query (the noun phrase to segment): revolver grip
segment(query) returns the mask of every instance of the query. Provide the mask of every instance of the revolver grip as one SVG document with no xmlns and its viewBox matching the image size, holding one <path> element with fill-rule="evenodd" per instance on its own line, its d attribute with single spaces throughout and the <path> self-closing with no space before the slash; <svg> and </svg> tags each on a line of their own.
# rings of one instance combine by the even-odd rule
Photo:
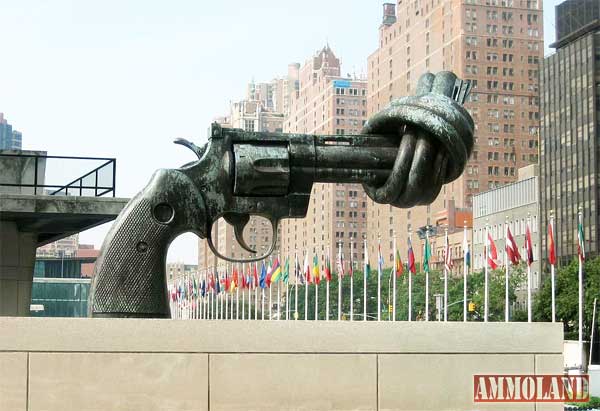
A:
<svg viewBox="0 0 600 411">
<path fill-rule="evenodd" d="M 88 316 L 99 317 L 170 318 L 167 290 L 165 268 L 168 248 L 173 239 L 183 232 L 191 231 L 202 237 L 206 237 L 206 218 L 204 202 L 199 191 L 189 178 L 179 170 L 169 169 L 162 169 L 155 172 L 149 184 L 129 202 L 119 215 L 106 237 L 95 266 L 88 306 Z"/>
</svg>

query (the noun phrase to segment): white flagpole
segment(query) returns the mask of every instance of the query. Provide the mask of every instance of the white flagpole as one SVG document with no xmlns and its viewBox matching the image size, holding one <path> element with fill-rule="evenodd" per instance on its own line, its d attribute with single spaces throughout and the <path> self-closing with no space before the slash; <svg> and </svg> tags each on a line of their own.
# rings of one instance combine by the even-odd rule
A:
<svg viewBox="0 0 600 411">
<path fill-rule="evenodd" d="M 467 320 L 467 309 L 468 305 L 467 298 L 467 283 L 468 267 L 467 260 L 468 246 L 467 231 L 466 220 L 463 221 L 464 227 L 463 252 L 463 321 L 466 322 Z"/>
<path fill-rule="evenodd" d="M 281 301 L 280 286 L 280 282 L 278 279 L 277 284 L 277 320 L 280 320 L 281 318 L 281 314 L 280 305 Z"/>
<path fill-rule="evenodd" d="M 239 320 L 239 294 L 240 284 L 236 284 L 236 320 Z M 237 280 L 239 283 L 240 274 L 238 271 L 238 276 Z M 243 266 L 242 265 L 242 270 L 243 270 Z M 242 274 L 243 276 L 243 271 L 242 272 L 241 276 Z M 238 267 L 239 269 L 239 265 L 238 263 Z"/>
<path fill-rule="evenodd" d="M 408 279 L 408 321 L 411 322 L 412 320 L 412 274 L 410 267 L 410 262 L 408 262 L 409 266 L 407 271 Z M 412 247 L 412 234 L 410 230 L 409 232 L 409 242 L 411 249 Z M 414 255 L 414 249 L 413 251 L 413 257 Z"/>
<path fill-rule="evenodd" d="M 447 322 L 448 318 L 448 276 L 448 272 L 447 261 L 444 262 L 444 321 Z M 449 247 L 448 230 L 446 227 L 445 232 L 445 249 L 446 251 L 445 260 L 448 260 L 449 258 Z"/>
<path fill-rule="evenodd" d="M 254 320 L 258 320 L 258 291 L 259 285 L 260 284 L 256 283 L 254 285 Z M 256 265 L 258 263 L 255 263 L 255 269 L 257 268 Z M 254 282 L 254 278 L 253 276 L 253 280 Z"/>
<path fill-rule="evenodd" d="M 395 321 L 396 315 L 396 292 L 397 286 L 396 288 L 397 264 L 398 264 L 397 257 L 396 231 L 394 229 L 393 234 L 393 253 L 394 259 L 393 257 L 394 264 L 392 269 L 393 283 L 393 290 L 392 313 L 392 321 Z"/>
<path fill-rule="evenodd" d="M 582 256 L 579 254 L 578 259 L 579 263 L 578 268 L 578 321 L 578 341 L 580 361 L 581 367 L 583 371 L 583 265 Z M 578 218 L 578 222 L 583 228 L 582 213 L 582 209 L 583 208 L 579 207 Z M 578 228 L 578 245 L 581 241 L 580 248 L 581 246 L 581 253 L 584 253 L 585 251 L 584 245 L 580 238 L 579 233 L 579 226 Z"/>
<path fill-rule="evenodd" d="M 353 258 L 353 240 L 351 240 L 350 245 L 350 269 L 349 273 L 351 274 L 350 277 L 350 321 L 353 321 L 353 277 L 354 273 Z"/>
<path fill-rule="evenodd" d="M 265 295 L 264 288 L 261 287 L 262 292 L 261 304 L 261 320 L 265 321 L 264 320 L 265 314 L 264 308 L 265 300 Z"/>
<path fill-rule="evenodd" d="M 488 249 L 490 245 L 489 243 L 488 230 L 488 223 L 486 218 L 485 235 L 484 260 L 485 260 L 484 283 L 484 322 L 488 322 L 488 257 L 489 251 Z"/>
<path fill-rule="evenodd" d="M 295 295 L 295 307 L 294 312 L 295 310 L 294 320 L 298 320 L 299 316 L 298 311 L 298 280 L 300 273 L 298 272 L 297 251 L 295 249 L 294 264 L 295 282 L 294 286 L 295 290 L 294 289 Z"/>
<path fill-rule="evenodd" d="M 508 216 L 506 216 L 505 223 L 505 266 L 506 264 L 505 271 L 505 322 L 509 322 L 510 311 L 509 306 L 509 283 L 510 269 L 509 267 L 510 263 L 508 257 Z"/>
<path fill-rule="evenodd" d="M 305 279 L 304 290 L 305 297 L 304 304 L 304 320 L 307 321 L 308 319 L 308 291 L 309 285 L 307 279 L 308 281 L 308 275 Z M 307 254 L 305 254 L 305 259 L 304 261 L 305 263 L 303 267 L 304 274 L 306 275 L 306 270 L 310 270 L 310 267 L 307 268 L 306 261 L 307 263 Z"/>
<path fill-rule="evenodd" d="M 289 320 L 289 285 L 290 284 L 286 283 L 286 292 L 285 290 L 286 304 L 285 308 L 286 316 L 286 320 Z M 288 280 L 289 282 L 289 278 L 288 276 Z"/>
<path fill-rule="evenodd" d="M 367 321 L 367 276 L 368 256 L 367 241 L 365 237 L 364 242 L 364 257 L 363 280 L 363 321 Z"/>
<path fill-rule="evenodd" d="M 233 320 L 234 318 L 234 296 L 232 292 L 231 296 L 230 309 L 230 316 L 229 318 Z"/>
<path fill-rule="evenodd" d="M 338 272 L 338 320 L 339 322 L 341 320 L 342 306 L 342 291 L 343 267 L 342 248 L 342 244 L 340 241 L 339 246 L 339 255 L 338 259 L 339 263 Z"/>
<path fill-rule="evenodd" d="M 377 321 L 381 321 L 381 283 L 382 269 L 380 261 L 381 257 L 382 258 L 381 254 L 380 243 L 381 243 L 380 239 L 380 235 L 378 233 L 378 242 L 377 265 L 377 278 L 378 276 L 377 283 Z"/>
<path fill-rule="evenodd" d="M 315 321 L 318 320 L 318 288 L 319 288 L 317 283 L 315 280 Z M 314 272 L 313 273 L 314 275 Z"/>
<path fill-rule="evenodd" d="M 555 322 L 556 315 L 555 296 L 555 267 L 553 263 L 551 263 L 551 287 L 552 301 L 551 299 L 552 307 L 552 322 Z M 553 242 L 554 242 L 554 218 L 554 214 L 553 210 L 550 210 L 550 229 L 552 233 Z M 555 247 L 553 243 L 553 252 L 555 253 Z"/>
<path fill-rule="evenodd" d="M 329 311 L 330 307 L 329 303 L 330 295 L 330 282 L 327 277 L 326 280 L 326 321 L 329 321 Z M 328 250 L 328 258 L 330 258 L 330 254 Z M 327 260 L 326 262 L 326 268 L 330 268 L 331 267 L 327 267 Z M 330 259 L 329 261 L 329 266 L 331 266 Z"/>
<path fill-rule="evenodd" d="M 429 265 L 430 261 L 428 261 L 428 266 L 425 272 L 425 321 L 429 321 Z M 426 229 L 426 240 L 424 248 L 424 255 L 427 248 L 427 247 L 431 248 L 430 247 L 428 239 L 428 232 Z M 427 257 L 431 259 L 431 256 Z"/>
<path fill-rule="evenodd" d="M 268 301 L 269 307 L 269 320 L 272 320 L 272 284 L 270 284 L 269 287 L 269 303 Z"/>
<path fill-rule="evenodd" d="M 529 262 L 529 257 L 527 256 L 528 261 L 527 268 L 527 306 L 528 318 L 528 322 L 532 322 L 532 288 L 531 279 L 532 281 L 531 274 L 531 265 Z M 531 234 L 530 221 L 530 217 L 528 214 L 527 221 L 527 228 Z M 527 237 L 525 241 L 527 242 Z M 529 253 L 529 250 L 526 252 Z"/>
</svg>

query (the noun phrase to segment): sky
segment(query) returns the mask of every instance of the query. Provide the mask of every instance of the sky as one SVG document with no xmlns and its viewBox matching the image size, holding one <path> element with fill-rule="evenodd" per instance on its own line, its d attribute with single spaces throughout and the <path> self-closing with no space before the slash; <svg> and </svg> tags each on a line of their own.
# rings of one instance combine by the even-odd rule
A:
<svg viewBox="0 0 600 411">
<path fill-rule="evenodd" d="M 53 155 L 108 157 L 117 159 L 117 197 L 131 197 L 146 185 L 157 168 L 176 168 L 196 158 L 187 148 L 171 144 L 175 137 L 184 137 L 199 144 L 205 141 L 207 129 L 214 117 L 227 114 L 230 101 L 243 98 L 249 81 L 266 81 L 285 74 L 289 63 L 305 61 L 327 43 L 341 60 L 343 73 L 366 73 L 367 56 L 376 49 L 382 12 L 381 0 L 257 0 L 253 1 L 141 0 L 80 0 L 26 1 L 0 0 L 0 110 L 14 127 L 23 133 L 24 149 L 44 150 Z M 193 264 L 197 262 L 197 238 L 191 234 L 183 234 L 169 248 L 168 260 Z M 81 165 L 63 162 L 49 167 L 49 176 L 67 183 L 70 177 L 79 177 Z M 553 8 L 559 0 L 544 0 L 546 45 L 554 39 Z M 105 225 L 80 234 L 80 242 L 100 246 L 109 225 Z"/>
</svg>

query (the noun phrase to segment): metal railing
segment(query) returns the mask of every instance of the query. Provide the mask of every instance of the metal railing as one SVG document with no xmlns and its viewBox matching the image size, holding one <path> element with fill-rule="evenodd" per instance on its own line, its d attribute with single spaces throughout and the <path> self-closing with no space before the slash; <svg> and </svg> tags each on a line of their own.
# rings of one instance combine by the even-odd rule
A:
<svg viewBox="0 0 600 411">
<path fill-rule="evenodd" d="M 22 182 L 12 183 L 4 183 L 0 181 L 0 187 L 31 188 L 36 195 L 39 188 L 43 192 L 38 194 L 61 195 L 76 195 L 83 196 L 85 192 L 93 192 L 93 197 L 100 197 L 112 193 L 112 197 L 115 197 L 116 179 L 116 158 L 60 156 L 8 153 L 0 153 L 0 159 L 9 157 L 26 158 L 30 158 L 34 159 L 33 170 L 33 174 L 31 183 Z M 45 182 L 45 172 L 40 177 L 40 167 L 46 167 L 46 159 L 73 160 L 79 160 L 102 161 L 103 163 L 90 171 L 66 184 L 62 185 L 40 183 L 40 179 Z M 99 184 L 99 177 L 100 173 L 107 170 L 112 171 L 112 175 L 109 175 L 110 184 Z"/>
</svg>

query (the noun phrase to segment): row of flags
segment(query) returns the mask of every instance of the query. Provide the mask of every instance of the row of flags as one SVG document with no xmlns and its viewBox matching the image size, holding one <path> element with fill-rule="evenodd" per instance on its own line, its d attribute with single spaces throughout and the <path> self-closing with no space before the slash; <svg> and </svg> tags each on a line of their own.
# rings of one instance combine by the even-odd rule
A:
<svg viewBox="0 0 600 411">
<path fill-rule="evenodd" d="M 272 265 L 267 265 L 265 261 L 258 263 L 233 266 L 223 273 L 216 270 L 205 274 L 202 280 L 192 277 L 177 280 L 169 289 L 172 303 L 185 302 L 190 299 L 206 298 L 208 295 L 235 294 L 237 299 L 241 290 L 258 290 L 254 295 L 261 291 L 269 290 L 269 305 L 271 301 L 271 289 L 276 283 L 278 307 L 280 302 L 279 285 L 286 287 L 293 285 L 297 294 L 298 285 L 304 285 L 305 301 L 307 301 L 308 284 L 318 285 L 323 280 L 327 282 L 327 304 L 329 304 L 329 283 L 333 278 L 334 273 L 330 256 L 326 256 L 322 266 L 317 255 L 310 257 L 309 253 L 305 253 L 302 260 L 296 255 L 281 260 L 277 257 Z M 486 226 L 484 249 L 485 273 L 485 301 L 484 322 L 488 319 L 488 268 L 496 269 L 501 265 L 505 265 L 506 275 L 506 321 L 509 321 L 509 284 L 510 267 L 517 265 L 524 261 L 527 265 L 528 305 L 528 318 L 531 322 L 531 268 L 534 258 L 532 242 L 532 231 L 528 220 L 523 244 L 520 248 L 507 224 L 505 230 L 505 255 L 504 264 L 499 258 L 498 250 L 490 232 Z M 409 235 L 406 263 L 402 258 L 394 237 L 392 274 L 394 291 L 393 306 L 395 320 L 396 288 L 396 279 L 401 277 L 405 272 L 416 274 L 417 270 L 412 240 Z M 547 257 L 552 269 L 552 319 L 555 320 L 555 301 L 554 270 L 556 263 L 555 236 L 552 218 L 547 233 L 548 252 Z M 447 276 L 454 268 L 454 260 L 448 236 L 446 232 L 443 254 L 443 264 L 445 280 L 444 301 L 444 320 L 447 320 Z M 432 249 L 429 237 L 426 234 L 423 245 L 422 270 L 426 277 L 426 307 L 425 320 L 429 319 L 428 306 L 429 298 L 428 277 L 432 261 Z M 471 255 L 466 227 L 465 226 L 463 243 L 464 293 L 464 321 L 467 317 L 467 276 L 471 266 Z M 353 277 L 355 264 L 352 249 L 350 253 L 350 261 L 345 261 L 340 247 L 335 266 L 338 278 Z M 379 309 L 376 319 L 380 319 L 381 305 L 380 299 L 381 289 L 380 279 L 383 273 L 384 259 L 379 242 L 377 249 L 377 264 L 378 284 L 377 299 Z M 580 217 L 578 228 L 578 250 L 580 266 L 585 259 L 583 228 Z M 365 280 L 372 274 L 366 239 L 364 245 L 363 273 Z M 411 275 L 408 275 L 409 289 L 408 294 L 409 308 L 408 321 L 412 320 L 412 306 Z M 364 282 L 363 319 L 367 318 L 366 306 L 367 296 L 366 280 Z M 342 287 L 338 287 L 338 310 L 340 306 Z M 317 318 L 317 306 L 315 306 L 315 318 Z M 318 293 L 317 286 L 314 293 Z"/>
</svg>

